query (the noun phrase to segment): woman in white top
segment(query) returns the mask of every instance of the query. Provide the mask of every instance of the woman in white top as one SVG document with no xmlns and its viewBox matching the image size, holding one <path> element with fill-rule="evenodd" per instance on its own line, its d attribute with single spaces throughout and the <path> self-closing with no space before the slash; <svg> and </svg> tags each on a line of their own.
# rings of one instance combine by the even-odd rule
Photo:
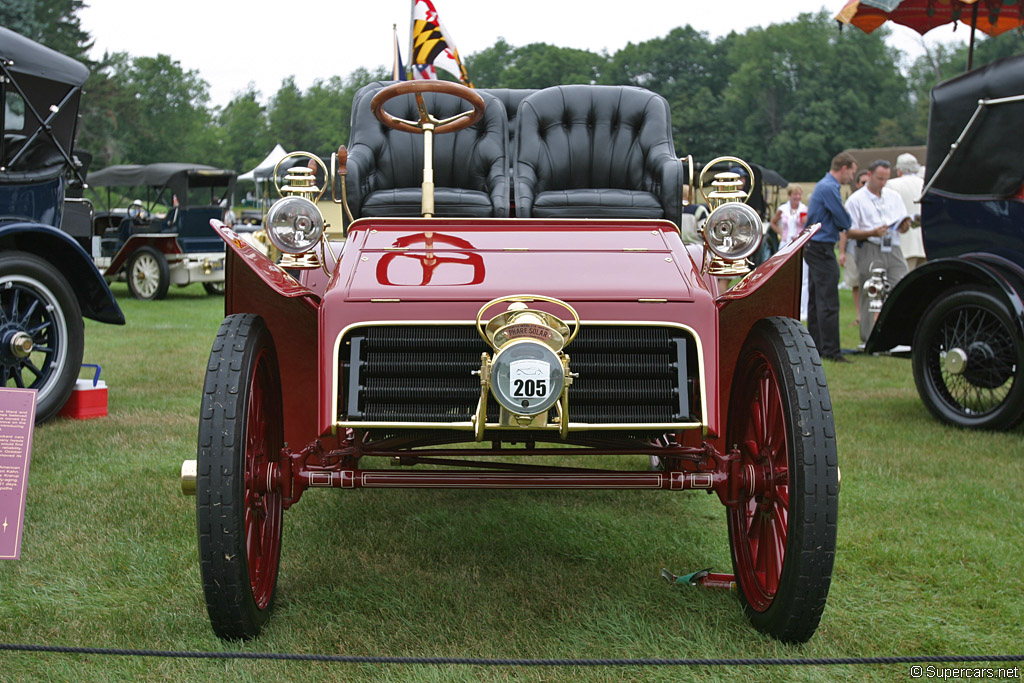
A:
<svg viewBox="0 0 1024 683">
<path fill-rule="evenodd" d="M 801 186 L 795 183 L 790 183 L 786 189 L 788 201 L 779 206 L 771 220 L 771 228 L 779 237 L 780 246 L 787 244 L 803 229 L 806 217 L 807 207 L 802 201 L 803 190 Z"/>
<path fill-rule="evenodd" d="M 789 200 L 778 207 L 770 222 L 771 229 L 778 235 L 780 247 L 789 243 L 804 229 L 807 211 L 807 207 L 802 201 L 803 190 L 801 186 L 795 183 L 791 183 L 785 188 Z M 808 271 L 804 262 L 801 292 L 801 308 L 800 315 L 802 320 L 806 320 L 807 316 L 808 294 Z"/>
</svg>

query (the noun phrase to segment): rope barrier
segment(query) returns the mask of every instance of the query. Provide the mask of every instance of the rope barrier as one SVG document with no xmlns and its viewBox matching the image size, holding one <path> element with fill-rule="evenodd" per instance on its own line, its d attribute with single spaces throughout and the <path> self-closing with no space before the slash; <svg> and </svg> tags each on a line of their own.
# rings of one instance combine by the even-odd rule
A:
<svg viewBox="0 0 1024 683">
<path fill-rule="evenodd" d="M 1024 661 L 1024 655 L 951 655 L 790 659 L 786 658 L 755 658 L 671 659 L 649 658 L 627 659 L 514 659 L 500 658 L 361 656 L 244 652 L 220 652 L 72 647 L 28 644 L 12 644 L 0 643 L 0 651 L 43 652 L 47 653 L 224 660 L 231 659 L 328 662 L 351 664 L 392 664 L 506 666 L 533 667 L 537 666 L 564 667 L 686 666 L 818 666 L 881 664 L 980 662 L 1013 662 Z"/>
</svg>

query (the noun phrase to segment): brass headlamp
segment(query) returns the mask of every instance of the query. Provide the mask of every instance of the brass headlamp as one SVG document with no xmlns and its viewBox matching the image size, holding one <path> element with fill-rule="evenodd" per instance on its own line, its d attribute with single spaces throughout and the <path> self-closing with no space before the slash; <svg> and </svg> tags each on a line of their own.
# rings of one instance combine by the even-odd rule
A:
<svg viewBox="0 0 1024 683">
<path fill-rule="evenodd" d="M 548 412 L 554 406 L 557 410 L 558 429 L 563 437 L 568 433 L 568 389 L 574 377 L 569 368 L 569 357 L 563 350 L 575 337 L 579 329 L 579 317 L 573 308 L 560 300 L 538 295 L 511 295 L 492 300 L 479 309 L 476 322 L 479 334 L 495 351 L 494 359 L 486 352 L 481 355 L 481 368 L 478 372 L 481 384 L 481 395 L 473 421 L 477 440 L 483 440 L 489 394 L 493 394 L 501 408 L 500 427 L 533 428 L 548 426 Z M 528 306 L 536 300 L 561 306 L 573 317 L 572 327 L 554 314 Z M 483 317 L 487 310 L 500 303 L 509 303 L 507 309 L 483 324 Z"/>
<path fill-rule="evenodd" d="M 704 193 L 704 177 L 708 170 L 722 162 L 735 162 L 745 169 L 749 178 L 753 179 L 753 173 L 746 163 L 735 157 L 724 156 L 715 159 L 705 165 L 697 185 L 712 211 L 701 229 L 707 249 L 713 253 L 706 272 L 718 277 L 729 277 L 745 275 L 751 269 L 746 259 L 755 253 L 760 246 L 763 235 L 763 227 L 760 217 L 747 203 L 750 194 L 743 189 L 744 181 L 739 174 L 732 172 L 720 172 L 715 174 L 710 193 Z"/>
<path fill-rule="evenodd" d="M 330 179 L 330 174 L 326 166 L 320 158 L 307 152 L 294 152 L 285 156 L 276 164 L 273 175 L 275 187 L 282 198 L 273 204 L 266 217 L 266 234 L 273 246 L 283 254 L 280 265 L 285 268 L 319 268 L 324 261 L 313 251 L 318 244 L 322 245 L 322 239 L 326 225 L 322 214 L 316 204 L 326 191 L 316 185 L 316 174 L 313 162 L 321 167 L 326 178 Z M 309 166 L 293 166 L 287 170 L 283 187 L 277 183 L 278 173 L 283 162 L 292 157 L 306 158 L 311 162 Z"/>
</svg>

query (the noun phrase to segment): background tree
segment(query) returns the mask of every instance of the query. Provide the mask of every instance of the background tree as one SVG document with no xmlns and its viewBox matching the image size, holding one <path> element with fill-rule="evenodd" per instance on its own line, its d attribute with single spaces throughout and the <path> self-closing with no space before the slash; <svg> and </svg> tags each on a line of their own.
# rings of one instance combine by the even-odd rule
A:
<svg viewBox="0 0 1024 683">
<path fill-rule="evenodd" d="M 904 121 L 909 107 L 906 82 L 896 67 L 896 56 L 884 45 L 885 28 L 868 35 L 859 31 L 836 31 L 826 11 L 815 15 L 803 14 L 795 22 L 750 30 L 736 39 L 727 56 L 733 71 L 723 98 L 722 123 L 730 133 L 734 153 L 777 169 L 786 177 L 816 178 L 827 169 L 828 159 L 843 148 L 875 146 L 880 143 L 880 131 L 889 131 L 892 121 Z M 919 142 L 904 138 L 903 144 Z"/>
<path fill-rule="evenodd" d="M 603 69 L 607 63 L 607 57 L 588 51 L 571 48 L 556 47 L 545 43 L 535 43 L 516 48 L 509 48 L 502 38 L 494 46 L 467 58 L 467 68 L 476 87 L 505 88 L 542 88 L 562 84 L 585 84 L 597 82 Z M 478 62 L 482 68 L 479 73 L 475 70 Z"/>
<path fill-rule="evenodd" d="M 288 150 L 295 150 L 304 149 L 300 146 L 302 141 L 310 139 L 312 135 L 312 125 L 305 109 L 305 99 L 303 94 L 296 84 L 294 76 L 288 76 L 282 83 L 276 94 L 271 98 L 269 106 L 269 120 L 271 137 Z"/>
<path fill-rule="evenodd" d="M 0 25 L 19 33 L 50 48 L 84 62 L 89 63 L 87 56 L 92 44 L 90 37 L 81 27 L 78 13 L 85 5 L 84 0 L 4 0 L 0 5 Z"/>
<path fill-rule="evenodd" d="M 270 134 L 266 109 L 260 102 L 260 94 L 251 81 L 245 90 L 237 94 L 219 114 L 216 121 L 218 132 L 218 156 L 213 161 L 212 165 L 237 171 L 243 173 L 256 166 L 273 147 L 274 141 Z"/>
<path fill-rule="evenodd" d="M 119 88 L 131 94 L 128 114 L 138 123 L 129 127 L 120 126 L 122 133 L 128 140 L 126 147 L 132 163 L 152 163 L 166 161 L 199 162 L 215 149 L 211 113 L 207 107 L 209 100 L 209 86 L 195 70 L 184 71 L 178 62 L 163 54 L 152 57 L 129 58 L 122 68 L 111 75 Z"/>
</svg>

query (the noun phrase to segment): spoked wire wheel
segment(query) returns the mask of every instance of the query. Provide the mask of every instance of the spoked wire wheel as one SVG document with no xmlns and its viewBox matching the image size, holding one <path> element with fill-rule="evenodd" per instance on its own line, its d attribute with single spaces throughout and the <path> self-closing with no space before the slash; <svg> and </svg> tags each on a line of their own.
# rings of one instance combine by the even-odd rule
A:
<svg viewBox="0 0 1024 683">
<path fill-rule="evenodd" d="M 130 293 L 137 299 L 148 300 L 157 300 L 162 299 L 166 296 L 170 282 L 169 267 L 165 256 L 157 250 L 148 246 L 144 246 L 137 249 L 130 258 L 127 267 L 127 279 Z"/>
<path fill-rule="evenodd" d="M 256 637 L 269 616 L 275 599 L 282 534 L 283 501 L 280 486 L 279 460 L 283 442 L 280 378 L 273 342 L 261 318 L 251 315 L 233 315 L 225 319 L 212 350 L 204 390 L 198 448 L 197 513 L 201 567 L 208 611 L 214 631 L 226 640 Z"/>
<path fill-rule="evenodd" d="M 733 385 L 728 418 L 728 445 L 739 450 L 741 476 L 739 502 L 729 508 L 727 516 L 734 571 L 745 612 L 756 629 L 785 642 L 804 642 L 812 636 L 824 611 L 834 558 L 838 501 L 838 470 L 835 436 L 830 400 L 821 361 L 806 329 L 789 318 L 771 318 L 760 321 L 753 329 L 741 353 Z"/>
<path fill-rule="evenodd" d="M 913 359 L 915 382 L 922 400 L 935 417 L 945 422 L 964 427 L 988 429 L 1009 429 L 1020 423 L 1024 416 L 1024 341 L 1005 304 L 991 292 L 967 287 L 951 291 L 928 308 L 916 333 L 913 348 Z"/>
<path fill-rule="evenodd" d="M 42 422 L 56 414 L 65 403 L 73 388 L 80 369 L 84 346 L 84 331 L 79 304 L 66 280 L 52 264 L 32 254 L 12 251 L 0 256 L 0 377 L 5 387 L 36 389 L 36 422 Z"/>
</svg>

